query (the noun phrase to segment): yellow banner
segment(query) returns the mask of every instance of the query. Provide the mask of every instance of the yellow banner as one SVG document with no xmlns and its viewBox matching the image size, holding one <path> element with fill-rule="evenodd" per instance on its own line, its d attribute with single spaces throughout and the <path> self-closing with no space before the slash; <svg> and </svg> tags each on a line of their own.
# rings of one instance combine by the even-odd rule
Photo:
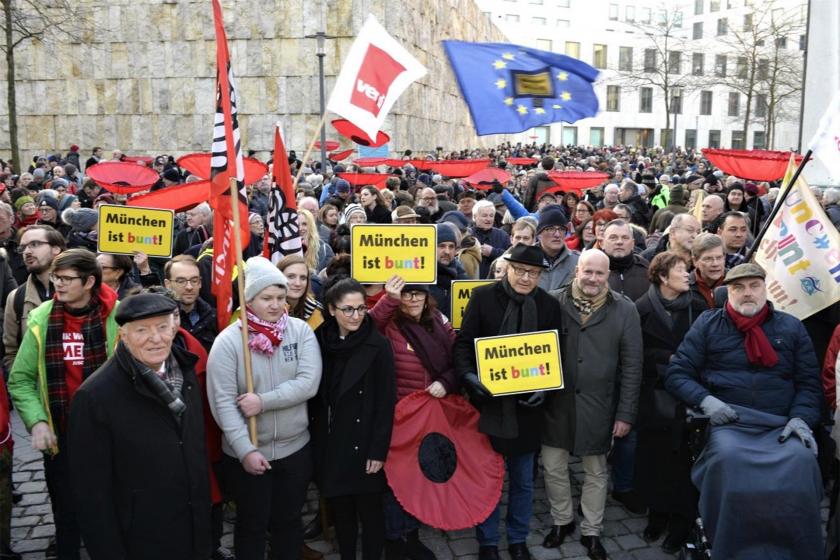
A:
<svg viewBox="0 0 840 560">
<path fill-rule="evenodd" d="M 132 254 L 139 251 L 151 257 L 171 257 L 174 234 L 174 212 L 169 210 L 113 205 L 103 205 L 99 207 L 98 237 L 98 250 L 102 252 L 122 254 Z"/>
<path fill-rule="evenodd" d="M 479 378 L 482 384 L 495 396 L 545 390 L 554 390 L 563 388 L 564 384 L 559 347 L 559 338 L 556 330 L 520 334 L 478 338 L 475 342 L 476 360 Z"/>
<path fill-rule="evenodd" d="M 494 283 L 496 280 L 453 280 L 451 283 L 451 294 L 450 292 L 451 305 L 450 320 L 453 328 L 457 330 L 461 328 L 464 312 L 471 295 L 474 288 L 484 285 Z"/>
<path fill-rule="evenodd" d="M 431 284 L 436 282 L 437 262 L 437 237 L 435 224 L 394 224 L 390 225 L 370 224 L 356 224 L 351 227 L 351 276 L 361 283 L 383 283 L 397 273 L 409 284 Z"/>
</svg>

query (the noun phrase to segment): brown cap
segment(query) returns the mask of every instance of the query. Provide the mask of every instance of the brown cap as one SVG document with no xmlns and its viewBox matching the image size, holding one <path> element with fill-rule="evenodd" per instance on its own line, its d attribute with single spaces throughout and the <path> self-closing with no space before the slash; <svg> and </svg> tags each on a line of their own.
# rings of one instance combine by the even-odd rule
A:
<svg viewBox="0 0 840 560">
<path fill-rule="evenodd" d="M 728 284 L 736 280 L 747 278 L 758 278 L 765 279 L 766 275 L 765 270 L 757 264 L 751 262 L 741 264 L 734 267 L 727 273 L 724 280 L 724 284 Z"/>
<path fill-rule="evenodd" d="M 417 218 L 419 217 L 410 206 L 401 205 L 392 211 L 392 220 L 402 219 L 409 218 Z"/>
</svg>

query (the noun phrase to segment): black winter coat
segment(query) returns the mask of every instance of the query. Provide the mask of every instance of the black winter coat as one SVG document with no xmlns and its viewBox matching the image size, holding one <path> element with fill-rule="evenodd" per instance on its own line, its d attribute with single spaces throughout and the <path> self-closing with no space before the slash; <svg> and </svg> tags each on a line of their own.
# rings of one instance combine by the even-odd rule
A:
<svg viewBox="0 0 840 560">
<path fill-rule="evenodd" d="M 394 358 L 390 342 L 376 330 L 371 318 L 367 317 L 358 331 L 338 343 L 338 326 L 334 318 L 329 317 L 315 332 L 322 353 L 323 365 L 321 381 L 317 395 L 309 401 L 310 429 L 315 457 L 315 469 L 321 496 L 327 498 L 349 495 L 383 492 L 387 486 L 383 469 L 375 474 L 366 474 L 366 460 L 385 461 L 390 445 L 396 398 Z"/>
<path fill-rule="evenodd" d="M 365 208 L 367 219 L 367 223 L 386 224 L 392 223 L 391 212 L 384 206 L 377 204 L 372 210 Z"/>
<path fill-rule="evenodd" d="M 195 303 L 194 311 L 198 314 L 198 320 L 194 325 L 189 317 L 189 314 L 179 308 L 181 326 L 200 342 L 205 349 L 209 353 L 215 339 L 219 333 L 217 323 L 216 309 L 199 297 Z"/>
<path fill-rule="evenodd" d="M 193 370 L 197 357 L 173 345 L 172 354 L 179 364 L 184 378 L 182 392 L 186 410 L 179 421 L 130 368 L 125 366 L 127 350 L 121 343 L 114 355 L 81 385 L 75 394 L 70 413 L 68 448 L 72 486 L 77 489 L 75 509 L 85 544 L 92 560 L 130 560 L 167 559 L 206 560 L 210 554 L 210 490 L 201 389 Z"/>
<path fill-rule="evenodd" d="M 632 301 L 634 302 L 647 292 L 650 284 L 648 278 L 648 272 L 649 262 L 638 255 L 633 254 L 632 264 L 624 269 L 613 269 L 612 264 L 608 281 L 610 289 L 628 297 Z"/>
<path fill-rule="evenodd" d="M 476 360 L 474 342 L 475 338 L 498 335 L 509 299 L 500 281 L 491 285 L 480 286 L 474 289 L 464 314 L 462 325 L 455 342 L 453 353 L 455 371 L 460 377 L 467 373 L 476 373 Z M 519 434 L 517 438 L 509 438 L 490 437 L 493 448 L 504 455 L 516 455 L 538 451 L 541 444 L 540 436 L 542 428 L 542 409 L 516 405 Z M 536 288 L 535 295 L 537 310 L 537 331 L 559 329 L 561 324 L 561 311 L 558 301 L 540 288 Z M 506 396 L 494 397 L 493 401 L 504 399 L 527 400 L 531 394 L 522 394 Z M 485 420 L 487 415 L 492 413 L 493 408 L 486 404 L 478 407 Z"/>
</svg>

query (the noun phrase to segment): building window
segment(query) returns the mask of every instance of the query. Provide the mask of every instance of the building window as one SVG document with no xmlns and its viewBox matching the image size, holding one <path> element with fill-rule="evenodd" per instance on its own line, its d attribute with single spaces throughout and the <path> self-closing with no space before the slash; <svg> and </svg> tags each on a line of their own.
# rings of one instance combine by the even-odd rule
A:
<svg viewBox="0 0 840 560">
<path fill-rule="evenodd" d="M 716 12 L 720 10 L 720 1 L 718 0 L 710 0 L 709 11 L 712 12 Z"/>
<path fill-rule="evenodd" d="M 670 112 L 673 114 L 682 114 L 682 92 L 681 88 L 674 88 L 672 92 L 671 99 L 669 106 Z"/>
<path fill-rule="evenodd" d="M 656 49 L 644 49 L 644 72 L 651 73 L 656 71 L 657 57 L 657 53 Z"/>
<path fill-rule="evenodd" d="M 652 19 L 652 12 L 651 8 L 642 8 L 641 11 L 641 22 L 645 24 L 650 24 Z"/>
<path fill-rule="evenodd" d="M 681 51 L 669 51 L 668 72 L 672 74 L 680 74 L 682 71 L 681 65 L 682 61 L 682 55 Z"/>
<path fill-rule="evenodd" d="M 616 112 L 620 111 L 620 86 L 607 86 L 607 92 L 606 111 L 611 112 Z"/>
<path fill-rule="evenodd" d="M 627 22 L 631 22 L 631 23 L 635 21 L 635 7 L 633 6 L 627 6 L 625 10 L 625 19 Z"/>
<path fill-rule="evenodd" d="M 807 36 L 805 35 L 800 35 L 799 38 L 799 50 L 804 51 L 806 50 L 807 46 Z"/>
<path fill-rule="evenodd" d="M 639 113 L 652 113 L 652 103 L 653 91 L 652 87 L 641 87 L 639 93 L 640 102 L 639 107 Z"/>
<path fill-rule="evenodd" d="M 744 132 L 740 130 L 733 130 L 732 132 L 731 149 L 745 149 L 745 143 Z"/>
<path fill-rule="evenodd" d="M 757 80 L 767 80 L 769 75 L 769 59 L 760 59 L 758 63 L 757 70 Z"/>
<path fill-rule="evenodd" d="M 753 136 L 753 149 L 766 149 L 766 136 L 764 131 L 754 131 Z"/>
<path fill-rule="evenodd" d="M 703 38 L 703 21 L 693 23 L 692 39 L 698 40 Z"/>
<path fill-rule="evenodd" d="M 620 47 L 619 54 L 619 70 L 624 71 L 631 72 L 633 69 L 633 47 Z"/>
<path fill-rule="evenodd" d="M 518 23 L 521 17 L 517 14 L 506 14 L 505 19 L 505 21 L 512 23 Z"/>
<path fill-rule="evenodd" d="M 692 149 L 697 148 L 697 133 L 696 129 L 685 129 L 685 140 L 684 147 L 688 149 Z"/>
<path fill-rule="evenodd" d="M 720 130 L 709 130 L 709 135 L 708 148 L 720 148 Z"/>
<path fill-rule="evenodd" d="M 542 50 L 551 52 L 553 47 L 552 40 L 546 39 L 536 39 L 536 48 Z"/>
<path fill-rule="evenodd" d="M 682 11 L 675 11 L 673 19 L 673 23 L 675 28 L 682 28 L 683 22 L 683 15 Z"/>
<path fill-rule="evenodd" d="M 703 14 L 704 8 L 704 0 L 695 0 L 695 6 L 694 11 L 695 15 L 699 15 Z"/>
<path fill-rule="evenodd" d="M 749 13 L 744 15 L 743 20 L 743 28 L 745 32 L 751 32 L 753 28 L 753 14 Z"/>
<path fill-rule="evenodd" d="M 723 36 L 727 34 L 728 28 L 728 22 L 727 18 L 719 18 L 717 21 L 717 36 Z"/>
<path fill-rule="evenodd" d="M 563 145 L 578 145 L 577 134 L 577 126 L 563 126 L 562 131 L 562 141 Z"/>
<path fill-rule="evenodd" d="M 600 44 L 594 44 L 593 47 L 593 67 L 600 69 L 605 69 L 607 66 L 607 46 Z"/>
<path fill-rule="evenodd" d="M 730 92 L 728 99 L 728 116 L 733 117 L 739 116 L 740 112 L 740 94 L 737 92 Z"/>
<path fill-rule="evenodd" d="M 530 22 L 534 25 L 542 25 L 542 26 L 546 25 L 546 18 L 544 17 L 532 17 Z"/>
<path fill-rule="evenodd" d="M 786 49 L 787 47 L 787 38 L 785 37 L 780 37 L 776 39 L 775 43 L 777 48 L 782 49 Z"/>
<path fill-rule="evenodd" d="M 701 91 L 700 115 L 711 115 L 712 111 L 713 91 L 703 90 L 705 91 Z"/>
<path fill-rule="evenodd" d="M 736 77 L 739 79 L 747 79 L 747 57 L 738 57 L 736 61 Z"/>
<path fill-rule="evenodd" d="M 565 44 L 565 54 L 573 58 L 580 59 L 580 42 L 571 42 L 567 41 Z"/>
<path fill-rule="evenodd" d="M 556 26 L 562 28 L 567 28 L 571 25 L 569 20 L 561 19 L 557 19 L 556 22 Z"/>
<path fill-rule="evenodd" d="M 590 140 L 589 144 L 595 147 L 602 147 L 604 144 L 604 127 L 591 127 L 590 130 Z"/>
<path fill-rule="evenodd" d="M 616 21 L 619 19 L 619 5 L 614 3 L 609 5 L 609 20 Z"/>
<path fill-rule="evenodd" d="M 754 113 L 755 117 L 760 118 L 766 117 L 767 109 L 767 95 L 759 93 L 756 96 Z"/>
<path fill-rule="evenodd" d="M 715 55 L 715 69 L 714 73 L 716 77 L 726 77 L 727 67 L 727 59 L 726 55 Z"/>
<path fill-rule="evenodd" d="M 704 53 L 693 53 L 692 58 L 692 75 L 697 76 L 703 76 L 704 72 Z"/>
<path fill-rule="evenodd" d="M 662 128 L 664 129 L 660 129 L 660 144 L 663 148 L 670 149 L 672 145 L 671 139 L 673 131 L 670 129 L 666 129 Z"/>
</svg>

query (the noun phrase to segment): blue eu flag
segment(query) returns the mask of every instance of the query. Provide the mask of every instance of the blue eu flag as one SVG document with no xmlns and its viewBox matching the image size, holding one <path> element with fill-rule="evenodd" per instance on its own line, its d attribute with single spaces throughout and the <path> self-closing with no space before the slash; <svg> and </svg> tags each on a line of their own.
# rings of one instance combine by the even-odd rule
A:
<svg viewBox="0 0 840 560">
<path fill-rule="evenodd" d="M 521 132 L 537 126 L 560 121 L 569 123 L 598 114 L 598 101 L 592 84 L 599 72 L 590 65 L 564 55 L 511 44 L 495 43 L 473 43 L 448 40 L 443 42 L 445 50 L 471 114 L 478 135 Z"/>
</svg>

